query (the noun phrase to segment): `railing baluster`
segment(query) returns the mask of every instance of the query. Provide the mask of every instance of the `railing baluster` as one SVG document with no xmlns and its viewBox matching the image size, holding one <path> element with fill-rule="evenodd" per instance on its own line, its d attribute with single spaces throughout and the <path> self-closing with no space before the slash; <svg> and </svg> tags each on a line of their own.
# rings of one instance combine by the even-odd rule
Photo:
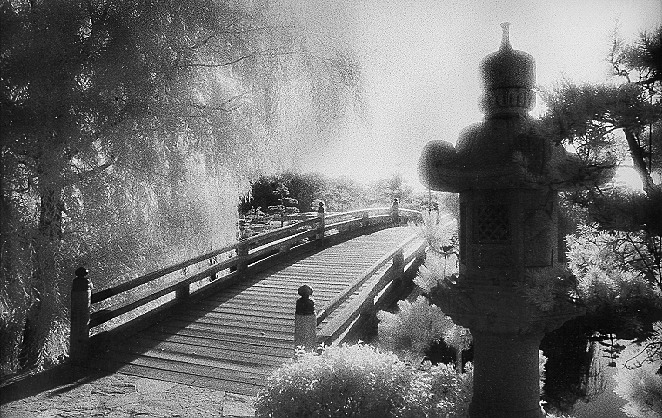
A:
<svg viewBox="0 0 662 418">
<path fill-rule="evenodd" d="M 317 225 L 317 233 L 315 237 L 316 240 L 321 242 L 322 241 L 324 237 L 325 227 L 325 209 L 324 202 L 319 202 L 318 211 L 318 217 L 319 221 Z"/>
<path fill-rule="evenodd" d="M 180 300 L 184 300 L 188 298 L 190 295 L 190 284 L 184 284 L 177 289 L 175 293 L 176 299 Z"/>
<path fill-rule="evenodd" d="M 395 198 L 393 201 L 390 212 L 391 216 L 392 223 L 396 225 L 400 224 L 399 203 L 399 199 Z"/>
<path fill-rule="evenodd" d="M 239 274 L 243 274 L 247 268 L 248 262 L 248 258 L 249 248 L 247 242 L 239 242 L 236 247 L 237 265 L 237 271 Z"/>
<path fill-rule="evenodd" d="M 403 278 L 404 272 L 404 253 L 402 247 L 393 255 L 392 265 L 392 269 L 395 275 L 394 280 L 395 281 L 401 282 Z"/>
</svg>

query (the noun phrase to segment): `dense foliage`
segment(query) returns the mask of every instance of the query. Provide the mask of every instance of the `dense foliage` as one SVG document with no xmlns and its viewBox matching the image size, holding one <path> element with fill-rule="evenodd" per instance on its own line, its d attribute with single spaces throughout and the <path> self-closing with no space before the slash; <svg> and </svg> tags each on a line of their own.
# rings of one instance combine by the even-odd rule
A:
<svg viewBox="0 0 662 418">
<path fill-rule="evenodd" d="M 565 201 L 575 207 L 570 211 L 583 214 L 579 221 L 606 231 L 614 231 L 609 246 L 620 260 L 610 259 L 610 263 L 617 261 L 623 265 L 617 269 L 627 275 L 634 272 L 662 291 L 662 145 L 662 26 L 651 32 L 642 34 L 637 42 L 628 44 L 616 37 L 609 57 L 615 76 L 601 84 L 576 84 L 565 80 L 543 94 L 548 110 L 540 121 L 547 135 L 573 152 L 585 168 L 577 173 L 601 171 L 611 172 L 618 165 L 630 161 L 642 184 L 640 192 L 612 182 L 604 184 L 582 183 L 581 179 L 574 179 L 583 186 L 564 195 Z M 597 232 L 590 237 L 587 229 L 580 232 L 586 239 L 606 242 L 604 236 Z M 593 270 L 587 267 L 581 267 L 580 275 Z"/>
<path fill-rule="evenodd" d="M 309 353 L 301 355 L 296 361 L 281 368 L 270 378 L 268 388 L 259 398 L 256 408 L 258 417 L 284 418 L 301 417 L 412 417 L 465 417 L 471 394 L 471 367 L 466 374 L 457 374 L 453 367 L 444 365 L 416 368 L 402 361 L 397 356 L 363 344 L 356 345 L 326 348 L 321 355 Z"/>
<path fill-rule="evenodd" d="M 578 293 L 589 309 L 593 310 L 605 305 L 617 306 L 631 304 L 637 301 L 646 301 L 662 305 L 662 284 L 659 277 L 650 273 L 655 264 L 654 255 L 648 252 L 648 247 L 640 241 L 645 238 L 641 232 L 617 231 L 601 231 L 595 225 L 579 227 L 577 234 L 567 236 L 569 267 L 575 276 Z"/>
<path fill-rule="evenodd" d="M 306 150 L 300 145 L 315 146 L 327 140 L 326 130 L 349 113 L 360 96 L 360 70 L 350 51 L 338 50 L 299 29 L 293 13 L 278 14 L 268 8 L 268 2 L 191 0 L 183 1 L 158 0 L 30 1 L 4 1 L 0 6 L 1 159 L 0 342 L 2 373 L 53 362 L 66 353 L 69 285 L 76 266 L 86 266 L 97 289 L 221 245 L 235 238 L 236 206 L 241 186 L 258 173 L 285 166 Z"/>
<path fill-rule="evenodd" d="M 430 303 L 425 296 L 419 296 L 414 302 L 404 301 L 398 301 L 398 310 L 395 314 L 384 311 L 378 312 L 378 335 L 380 344 L 388 350 L 400 353 L 405 353 L 415 364 L 419 364 L 432 344 L 437 343 L 442 340 L 456 351 L 459 359 L 458 370 L 462 370 L 461 357 L 461 351 L 466 350 L 470 347 L 472 339 L 468 329 L 458 326 L 436 306 Z"/>
</svg>

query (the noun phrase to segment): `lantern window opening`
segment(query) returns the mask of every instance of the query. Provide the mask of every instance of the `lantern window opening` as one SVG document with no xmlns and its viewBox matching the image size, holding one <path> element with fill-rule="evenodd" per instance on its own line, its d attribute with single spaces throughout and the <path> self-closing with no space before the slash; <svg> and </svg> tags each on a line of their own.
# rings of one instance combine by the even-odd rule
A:
<svg viewBox="0 0 662 418">
<path fill-rule="evenodd" d="M 488 243 L 508 241 L 511 237 L 508 206 L 503 204 L 489 204 L 477 206 L 474 219 L 475 231 L 475 240 L 480 243 Z"/>
</svg>

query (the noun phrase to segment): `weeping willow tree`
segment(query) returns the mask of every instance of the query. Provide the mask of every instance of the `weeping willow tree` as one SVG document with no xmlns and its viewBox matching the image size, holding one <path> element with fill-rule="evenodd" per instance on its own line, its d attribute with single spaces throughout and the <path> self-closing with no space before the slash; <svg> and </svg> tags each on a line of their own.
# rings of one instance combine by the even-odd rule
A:
<svg viewBox="0 0 662 418">
<path fill-rule="evenodd" d="M 329 128 L 350 113 L 360 94 L 360 70 L 351 53 L 315 43 L 291 21 L 287 21 L 259 2 L 196 0 L 153 0 L 5 1 L 0 7 L 1 138 L 1 217 L 0 347 L 2 351 L 2 373 L 51 364 L 66 354 L 69 287 L 73 269 L 82 264 L 88 267 L 98 288 L 233 241 L 239 188 L 253 176 L 302 157 L 302 143 L 322 146 Z"/>
</svg>

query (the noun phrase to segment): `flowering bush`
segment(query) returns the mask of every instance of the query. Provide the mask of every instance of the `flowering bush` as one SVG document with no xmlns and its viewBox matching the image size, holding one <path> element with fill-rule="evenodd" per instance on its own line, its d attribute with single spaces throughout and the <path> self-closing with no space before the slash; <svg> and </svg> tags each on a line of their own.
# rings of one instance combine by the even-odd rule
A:
<svg viewBox="0 0 662 418">
<path fill-rule="evenodd" d="M 471 394 L 472 374 L 468 373 L 457 375 L 451 366 L 444 365 L 415 368 L 402 361 L 395 355 L 367 345 L 358 344 L 326 348 L 321 355 L 306 353 L 300 356 L 297 361 L 287 364 L 279 369 L 271 376 L 266 391 L 260 395 L 256 405 L 256 416 L 273 418 L 316 417 L 396 417 L 401 418 L 428 417 L 460 417 L 466 410 Z"/>
<path fill-rule="evenodd" d="M 379 320 L 378 333 L 380 343 L 386 348 L 393 351 L 401 351 L 405 350 L 422 357 L 427 349 L 434 343 L 439 341 L 455 324 L 436 306 L 429 303 L 426 297 L 420 296 L 413 303 L 406 300 L 398 301 L 398 312 L 394 314 L 384 311 L 380 311 L 376 314 Z"/>
</svg>

